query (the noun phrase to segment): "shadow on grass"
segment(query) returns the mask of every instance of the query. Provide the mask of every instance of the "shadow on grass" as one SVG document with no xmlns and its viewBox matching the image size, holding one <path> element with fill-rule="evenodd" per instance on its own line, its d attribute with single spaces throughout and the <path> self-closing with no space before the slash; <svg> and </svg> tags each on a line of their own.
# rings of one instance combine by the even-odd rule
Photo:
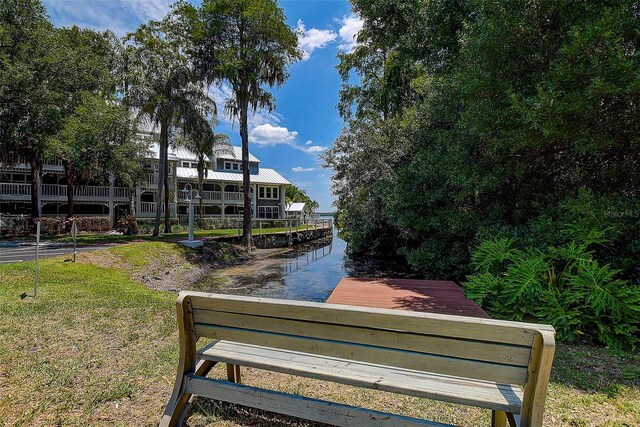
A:
<svg viewBox="0 0 640 427">
<path fill-rule="evenodd" d="M 558 343 L 552 370 L 551 381 L 557 383 L 589 392 L 601 392 L 613 398 L 625 388 L 631 387 L 640 388 L 640 354 L 634 353 L 615 352 L 609 349 L 593 345 L 578 343 Z"/>
<path fill-rule="evenodd" d="M 325 424 L 295 418 L 229 403 L 207 399 L 195 398 L 190 408 L 188 421 L 186 425 L 191 426 L 209 425 L 213 421 L 228 421 L 242 426 L 287 427 L 297 426 L 298 427 L 316 427 L 325 426 Z"/>
</svg>

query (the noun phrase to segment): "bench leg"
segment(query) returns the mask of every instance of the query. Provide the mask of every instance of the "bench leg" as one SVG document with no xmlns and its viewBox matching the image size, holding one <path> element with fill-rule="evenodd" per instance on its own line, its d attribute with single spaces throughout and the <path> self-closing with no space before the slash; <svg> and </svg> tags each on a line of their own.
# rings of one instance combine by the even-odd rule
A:
<svg viewBox="0 0 640 427">
<path fill-rule="evenodd" d="M 185 373 L 177 377 L 173 393 L 167 406 L 165 409 L 163 417 L 159 423 L 159 427 L 166 427 L 181 426 L 185 423 L 187 413 L 191 402 L 191 395 L 184 392 L 185 383 L 184 379 L 187 373 Z M 216 362 L 205 360 L 201 360 L 197 365 L 195 372 L 195 375 L 202 376 L 206 376 L 209 371 L 215 366 Z"/>
<path fill-rule="evenodd" d="M 241 383 L 240 367 L 241 366 L 228 363 L 226 364 L 227 370 L 227 377 L 229 382 L 237 383 Z"/>
<path fill-rule="evenodd" d="M 491 422 L 491 426 L 494 427 L 507 427 L 507 416 L 505 412 L 504 411 L 500 411 L 492 410 Z"/>
</svg>

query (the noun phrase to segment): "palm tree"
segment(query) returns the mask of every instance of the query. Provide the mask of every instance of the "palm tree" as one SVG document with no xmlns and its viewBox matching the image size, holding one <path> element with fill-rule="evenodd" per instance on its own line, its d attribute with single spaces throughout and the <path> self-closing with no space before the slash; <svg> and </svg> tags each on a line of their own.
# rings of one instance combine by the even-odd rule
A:
<svg viewBox="0 0 640 427">
<path fill-rule="evenodd" d="M 287 65 L 301 58 L 295 33 L 285 22 L 285 15 L 274 0 L 204 0 L 198 9 L 183 2 L 173 11 L 189 29 L 190 43 L 188 50 L 192 57 L 197 70 L 204 76 L 209 83 L 225 81 L 231 85 L 233 96 L 225 102 L 225 110 L 232 119 L 238 119 L 242 148 L 243 188 L 244 194 L 243 241 L 248 247 L 252 247 L 251 224 L 251 202 L 249 160 L 248 115 L 250 106 L 254 113 L 258 108 L 275 109 L 274 97 L 262 86 L 279 86 L 288 79 Z"/>
<path fill-rule="evenodd" d="M 229 151 L 231 146 L 230 138 L 225 134 L 212 132 L 215 125 L 215 120 L 206 120 L 202 114 L 198 116 L 186 119 L 181 127 L 183 131 L 183 137 L 182 144 L 196 155 L 198 161 L 197 165 L 198 179 L 198 189 L 202 193 L 204 180 L 208 175 L 208 169 L 205 157 L 219 153 Z M 202 217 L 202 210 L 203 198 L 201 197 L 199 201 L 199 216 Z"/>
<path fill-rule="evenodd" d="M 155 124 L 160 126 L 158 187 L 155 222 L 153 235 L 158 236 L 163 201 L 161 196 L 164 189 L 165 223 L 164 233 L 171 232 L 169 201 L 168 162 L 168 152 L 170 128 L 181 122 L 199 117 L 206 119 L 208 114 L 215 111 L 215 104 L 208 95 L 202 83 L 198 82 L 187 58 L 180 50 L 178 42 L 170 36 L 167 21 L 157 22 L 153 21 L 140 27 L 127 37 L 132 43 L 128 52 L 129 63 L 127 67 L 128 78 L 127 103 L 137 108 L 140 114 L 147 115 Z"/>
</svg>

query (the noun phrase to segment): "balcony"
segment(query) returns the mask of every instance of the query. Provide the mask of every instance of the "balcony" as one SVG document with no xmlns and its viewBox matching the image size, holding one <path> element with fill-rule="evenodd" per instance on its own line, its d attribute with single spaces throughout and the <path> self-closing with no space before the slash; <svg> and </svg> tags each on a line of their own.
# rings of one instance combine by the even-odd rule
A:
<svg viewBox="0 0 640 427">
<path fill-rule="evenodd" d="M 138 217 L 151 217 L 155 216 L 157 206 L 156 202 L 140 202 L 138 210 L 139 210 Z M 176 203 L 170 203 L 169 205 L 170 213 L 172 217 L 176 216 Z M 164 204 L 162 204 L 162 209 L 161 214 L 164 214 L 165 209 L 164 208 Z"/>
<path fill-rule="evenodd" d="M 74 200 L 79 201 L 94 202 L 108 202 L 110 199 L 110 188 L 106 186 L 77 186 L 74 190 Z M 7 183 L 0 183 L 0 200 L 27 201 L 31 199 L 31 184 Z M 67 201 L 67 185 L 45 184 L 41 186 L 41 200 L 50 202 L 54 201 L 63 202 Z M 113 187 L 113 201 L 129 201 L 129 192 L 128 188 L 122 187 Z"/>
</svg>

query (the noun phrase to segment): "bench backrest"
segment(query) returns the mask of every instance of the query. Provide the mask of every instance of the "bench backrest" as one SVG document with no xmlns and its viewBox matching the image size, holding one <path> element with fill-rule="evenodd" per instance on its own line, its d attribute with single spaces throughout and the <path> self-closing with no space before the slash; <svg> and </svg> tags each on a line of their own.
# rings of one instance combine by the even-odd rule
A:
<svg viewBox="0 0 640 427">
<path fill-rule="evenodd" d="M 525 401 L 522 409 L 527 410 L 527 396 L 543 386 L 545 394 L 554 348 L 554 331 L 551 326 L 487 319 L 318 303 L 190 292 L 182 292 L 178 300 L 178 310 L 184 317 L 184 328 L 191 328 L 196 338 L 205 337 L 340 358 L 506 384 L 525 385 Z"/>
</svg>

